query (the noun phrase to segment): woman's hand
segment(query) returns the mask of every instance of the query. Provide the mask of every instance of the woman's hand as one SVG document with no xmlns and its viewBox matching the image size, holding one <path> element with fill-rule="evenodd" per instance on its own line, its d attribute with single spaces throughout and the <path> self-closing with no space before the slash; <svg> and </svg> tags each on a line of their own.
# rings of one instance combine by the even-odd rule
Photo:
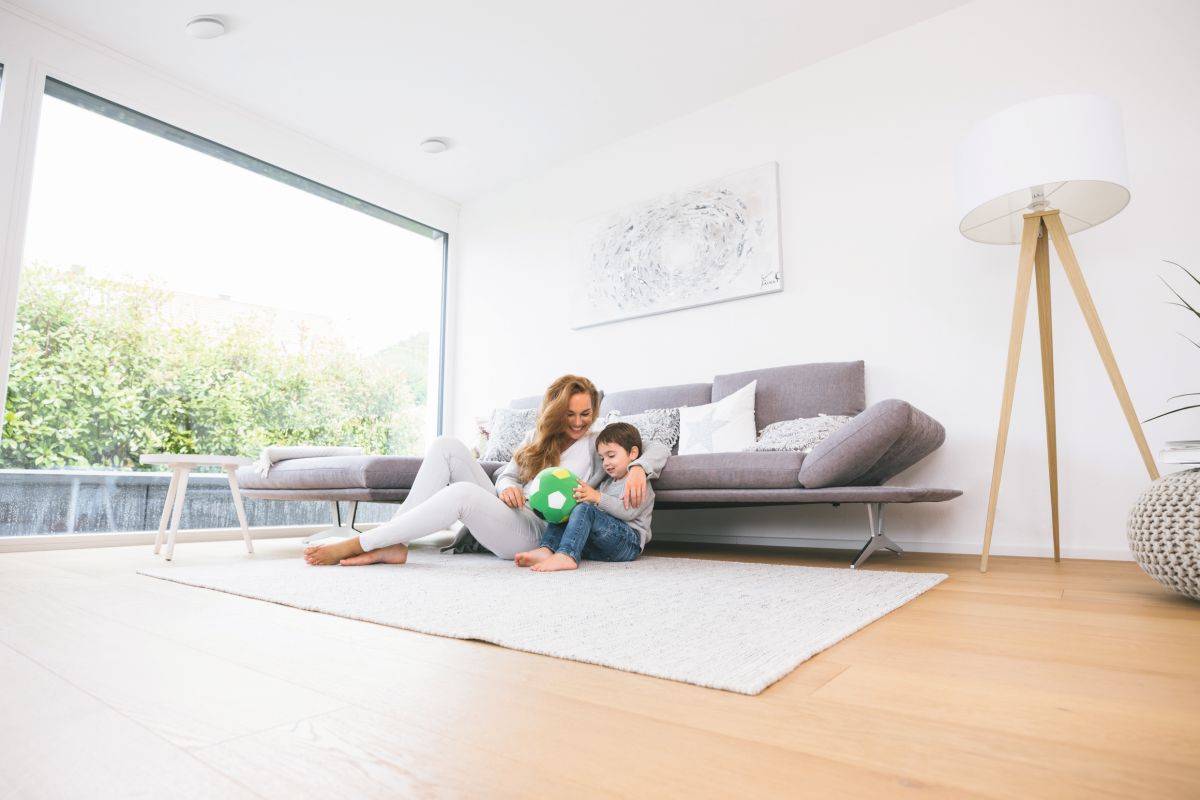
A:
<svg viewBox="0 0 1200 800">
<path fill-rule="evenodd" d="M 517 509 L 521 507 L 525 504 L 525 499 L 522 489 L 518 487 L 508 487 L 499 494 L 500 499 L 507 505 L 512 508 Z"/>
<path fill-rule="evenodd" d="M 625 508 L 638 508 L 646 498 L 646 488 L 647 480 L 644 468 L 640 465 L 631 465 L 628 470 L 625 483 L 625 488 L 622 498 Z"/>
<path fill-rule="evenodd" d="M 597 489 L 581 482 L 573 490 L 574 499 L 578 502 L 589 502 L 594 504 L 598 504 L 600 499 L 600 494 Z"/>
</svg>

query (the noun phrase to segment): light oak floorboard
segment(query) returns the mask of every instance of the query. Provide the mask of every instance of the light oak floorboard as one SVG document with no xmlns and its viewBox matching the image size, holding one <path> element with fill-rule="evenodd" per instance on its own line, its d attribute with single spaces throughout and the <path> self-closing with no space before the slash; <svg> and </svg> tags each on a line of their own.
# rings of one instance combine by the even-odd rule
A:
<svg viewBox="0 0 1200 800">
<path fill-rule="evenodd" d="M 108 618 L 86 593 L 71 594 L 70 587 L 59 591 L 54 579 L 44 574 L 31 574 L 24 579 L 7 576 L 0 585 L 0 642 L 102 701 L 135 721 L 183 748 L 202 746 L 342 707 L 343 703 L 316 689 L 298 686 L 264 672 Z M 226 626 L 236 625 L 236 618 L 226 619 Z"/>
<path fill-rule="evenodd" d="M 0 644 L 0 675 L 5 680 L 0 700 L 0 798 L 198 798 L 225 798 L 232 800 L 258 797 L 253 792 L 216 770 L 10 648 Z"/>
<path fill-rule="evenodd" d="M 993 557 L 983 576 L 974 557 L 919 554 L 873 559 L 866 568 L 944 572 L 952 577 L 932 591 L 815 657 L 755 698 L 475 643 L 439 638 L 138 576 L 134 569 L 157 563 L 148 547 L 0 554 L 0 642 L 55 680 L 66 683 L 110 714 L 204 771 L 185 780 L 196 788 L 214 774 L 265 797 L 512 796 L 1130 797 L 1193 797 L 1200 788 L 1200 605 L 1166 593 L 1131 563 Z M 654 547 L 656 554 L 845 568 L 846 552 Z M 249 557 L 238 541 L 183 545 L 176 554 L 179 563 L 224 563 L 237 558 L 298 558 L 299 540 L 263 540 Z M 34 715 L 33 727 L 51 737 L 63 719 Z M 11 661 L 0 660 L 0 678 L 23 680 Z"/>
<path fill-rule="evenodd" d="M 322 800 L 340 797 L 366 798 L 447 797 L 513 798 L 531 796 L 531 776 L 536 776 L 539 796 L 572 797 L 586 793 L 600 795 L 596 788 L 572 781 L 572 769 L 549 769 L 546 760 L 519 761 L 495 750 L 477 746 L 467 747 L 451 737 L 423 727 L 401 726 L 388 716 L 369 709 L 351 707 L 198 750 L 197 757 L 224 773 L 235 775 L 267 797 Z"/>
</svg>

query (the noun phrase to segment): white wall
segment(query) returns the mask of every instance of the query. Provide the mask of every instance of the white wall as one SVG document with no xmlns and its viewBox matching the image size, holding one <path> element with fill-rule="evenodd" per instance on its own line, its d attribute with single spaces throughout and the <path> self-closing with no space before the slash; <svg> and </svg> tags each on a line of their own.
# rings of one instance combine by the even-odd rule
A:
<svg viewBox="0 0 1200 800">
<path fill-rule="evenodd" d="M 473 441 L 472 418 L 516 395 L 535 393 L 562 371 L 582 372 L 609 390 L 709 379 L 715 373 L 800 362 L 862 358 L 867 362 L 868 403 L 892 396 L 907 399 L 945 423 L 949 438 L 942 449 L 900 478 L 905 483 L 959 487 L 966 495 L 948 504 L 891 508 L 889 529 L 897 540 L 918 549 L 977 553 L 982 535 L 1015 279 L 1016 248 L 977 245 L 958 235 L 953 193 L 953 149 L 975 121 L 1012 103 L 1041 95 L 1088 90 L 1113 96 L 1124 110 L 1134 200 L 1122 214 L 1073 242 L 1141 417 L 1159 412 L 1170 394 L 1200 390 L 1200 356 L 1175 331 L 1200 335 L 1200 324 L 1168 305 L 1158 274 L 1185 285 L 1160 259 L 1170 258 L 1200 270 L 1200 137 L 1200 5 L 1190 0 L 1139 2 L 1064 0 L 982 0 L 632 137 L 463 207 L 461 249 L 453 278 L 458 319 L 452 430 Z M 785 291 L 781 293 L 577 331 L 568 329 L 569 229 L 575 222 L 638 200 L 768 161 L 780 167 Z M 1148 478 L 1060 268 L 1053 262 L 1063 545 L 1067 556 L 1125 558 L 1124 517 Z M 1047 554 L 1050 537 L 1036 314 L 1030 311 L 993 553 Z M 658 533 L 804 538 L 849 546 L 866 534 L 861 507 L 753 510 L 659 513 Z M 1145 428 L 1155 451 L 1168 438 L 1197 437 L 1200 414 L 1151 423 Z"/>
<path fill-rule="evenodd" d="M 231 104 L 192 89 L 144 65 L 0 0 L 0 61 L 5 67 L 0 89 L 0 398 L 7 373 L 12 328 L 39 111 L 45 76 L 52 76 L 78 87 L 449 233 L 455 244 L 459 210 L 456 203 L 413 186 L 388 173 Z"/>
</svg>

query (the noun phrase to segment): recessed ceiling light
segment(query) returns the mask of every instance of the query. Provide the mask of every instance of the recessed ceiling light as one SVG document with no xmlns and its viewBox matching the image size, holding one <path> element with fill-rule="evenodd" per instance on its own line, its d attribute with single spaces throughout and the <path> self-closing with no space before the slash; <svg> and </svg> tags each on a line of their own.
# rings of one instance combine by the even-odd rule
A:
<svg viewBox="0 0 1200 800">
<path fill-rule="evenodd" d="M 185 30 L 191 37 L 199 39 L 211 39 L 223 35 L 226 31 L 226 27 L 223 21 L 218 17 L 205 15 L 193 18 L 186 24 Z"/>
<path fill-rule="evenodd" d="M 436 154 L 441 153 L 448 149 L 449 145 L 446 141 L 440 138 L 429 138 L 420 143 L 421 148 L 425 153 Z"/>
</svg>

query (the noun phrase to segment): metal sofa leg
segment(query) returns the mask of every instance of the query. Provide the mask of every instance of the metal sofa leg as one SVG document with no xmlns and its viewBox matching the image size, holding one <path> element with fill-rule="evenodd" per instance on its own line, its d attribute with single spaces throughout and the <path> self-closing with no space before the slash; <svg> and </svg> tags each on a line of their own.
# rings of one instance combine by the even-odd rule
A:
<svg viewBox="0 0 1200 800">
<path fill-rule="evenodd" d="M 358 501 L 349 501 L 350 511 L 349 526 L 343 526 L 339 502 L 331 500 L 330 504 L 334 525 L 330 527 L 311 534 L 301 541 L 306 544 L 329 538 L 353 536 L 359 532 L 354 526 L 356 520 Z"/>
<path fill-rule="evenodd" d="M 867 503 L 868 519 L 872 535 L 859 551 L 850 567 L 853 570 L 863 563 L 875 552 L 880 549 L 890 550 L 898 555 L 902 554 L 902 548 L 887 536 L 884 532 L 884 503 Z"/>
</svg>

